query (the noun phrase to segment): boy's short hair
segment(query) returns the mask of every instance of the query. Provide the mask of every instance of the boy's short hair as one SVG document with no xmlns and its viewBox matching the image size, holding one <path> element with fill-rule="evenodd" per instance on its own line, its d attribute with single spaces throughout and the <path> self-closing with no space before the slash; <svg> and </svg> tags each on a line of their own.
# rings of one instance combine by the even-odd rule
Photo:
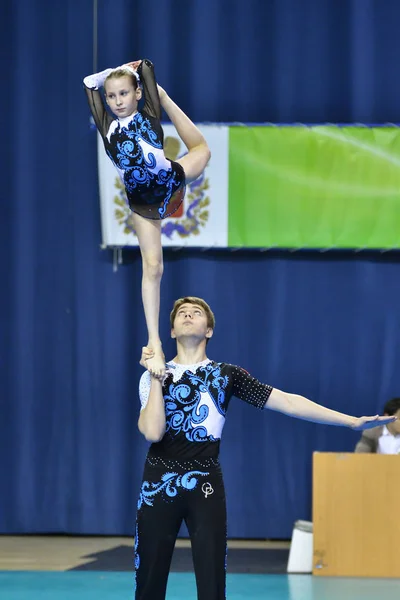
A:
<svg viewBox="0 0 400 600">
<path fill-rule="evenodd" d="M 206 315 L 207 319 L 207 326 L 212 329 L 216 328 L 215 327 L 215 317 L 210 307 L 206 301 L 200 298 L 196 297 L 187 296 L 179 299 L 174 302 L 173 308 L 170 314 L 170 320 L 171 328 L 173 328 L 176 315 L 180 307 L 185 304 L 191 304 L 200 306 L 204 311 Z"/>
</svg>

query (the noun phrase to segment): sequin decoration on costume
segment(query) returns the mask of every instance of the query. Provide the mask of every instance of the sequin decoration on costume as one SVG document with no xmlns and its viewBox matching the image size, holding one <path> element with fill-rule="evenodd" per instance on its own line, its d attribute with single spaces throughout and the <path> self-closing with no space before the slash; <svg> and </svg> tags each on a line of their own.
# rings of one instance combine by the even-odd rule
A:
<svg viewBox="0 0 400 600">
<path fill-rule="evenodd" d="M 142 507 L 143 503 L 149 506 L 153 506 L 153 503 L 156 496 L 162 492 L 165 492 L 166 496 L 165 500 L 172 499 L 178 494 L 179 488 L 190 491 L 195 489 L 199 479 L 195 476 L 208 476 L 209 472 L 195 471 L 191 471 L 181 475 L 175 472 L 171 473 L 168 472 L 163 475 L 160 482 L 156 483 L 151 483 L 147 481 L 143 482 L 139 496 L 137 508 L 139 509 Z"/>
<path fill-rule="evenodd" d="M 188 440 L 192 442 L 211 441 L 216 441 L 217 437 L 209 432 L 203 424 L 208 419 L 212 406 L 224 420 L 226 411 L 224 407 L 225 389 L 228 383 L 228 376 L 222 376 L 220 366 L 210 363 L 200 368 L 194 374 L 187 370 L 187 375 L 190 385 L 183 383 L 167 385 L 168 391 L 164 394 L 166 417 L 166 432 L 177 434 L 183 432 Z M 216 427 L 222 431 L 223 427 Z M 212 402 L 211 407 L 208 401 Z"/>
</svg>

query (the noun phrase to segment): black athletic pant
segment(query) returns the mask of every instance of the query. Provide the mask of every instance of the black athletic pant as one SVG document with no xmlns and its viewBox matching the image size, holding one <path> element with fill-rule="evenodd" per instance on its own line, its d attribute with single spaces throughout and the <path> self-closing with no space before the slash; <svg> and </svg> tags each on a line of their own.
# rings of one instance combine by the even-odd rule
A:
<svg viewBox="0 0 400 600">
<path fill-rule="evenodd" d="M 135 600 L 165 600 L 167 581 L 176 538 L 183 520 L 185 521 L 191 541 L 193 560 L 197 586 L 198 600 L 225 600 L 226 562 L 227 538 L 225 493 L 221 469 L 217 459 L 199 459 L 187 461 L 179 461 L 157 457 L 148 457 L 145 464 L 143 480 L 138 505 L 135 540 L 136 589 Z"/>
</svg>

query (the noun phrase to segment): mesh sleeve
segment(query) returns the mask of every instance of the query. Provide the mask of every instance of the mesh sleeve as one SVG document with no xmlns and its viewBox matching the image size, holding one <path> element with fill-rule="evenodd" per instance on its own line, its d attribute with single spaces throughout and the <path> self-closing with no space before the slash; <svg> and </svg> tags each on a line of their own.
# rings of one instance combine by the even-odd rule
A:
<svg viewBox="0 0 400 600">
<path fill-rule="evenodd" d="M 144 59 L 139 66 L 138 71 L 143 90 L 144 100 L 144 106 L 143 111 L 144 111 L 151 116 L 161 121 L 161 106 L 155 77 L 154 66 L 151 61 Z"/>
<path fill-rule="evenodd" d="M 141 404 L 141 410 L 145 408 L 147 404 L 149 397 L 151 385 L 151 376 L 149 371 L 145 371 L 142 375 L 140 379 L 139 386 L 139 396 Z"/>
<path fill-rule="evenodd" d="M 265 384 L 253 377 L 246 371 L 243 368 L 231 365 L 231 372 L 233 380 L 232 395 L 254 406 L 259 409 L 264 409 L 266 404 L 273 389 L 270 385 Z"/>
<path fill-rule="evenodd" d="M 99 89 L 104 83 L 107 76 L 113 69 L 107 69 L 104 71 L 85 77 L 83 81 L 86 94 L 91 112 L 97 128 L 103 137 L 105 137 L 112 119 L 107 111 Z"/>
</svg>

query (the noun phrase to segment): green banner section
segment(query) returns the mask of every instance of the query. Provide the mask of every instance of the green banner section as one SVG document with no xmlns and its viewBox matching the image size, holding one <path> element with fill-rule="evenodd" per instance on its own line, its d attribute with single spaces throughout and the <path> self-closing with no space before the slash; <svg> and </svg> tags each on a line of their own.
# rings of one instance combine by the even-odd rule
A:
<svg viewBox="0 0 400 600">
<path fill-rule="evenodd" d="M 358 248 L 385 249 L 400 248 L 400 130 L 395 127 L 381 127 L 377 128 L 324 126 L 307 127 L 302 125 L 294 127 L 229 127 L 229 229 L 228 246 L 233 247 L 323 248 Z"/>
</svg>

